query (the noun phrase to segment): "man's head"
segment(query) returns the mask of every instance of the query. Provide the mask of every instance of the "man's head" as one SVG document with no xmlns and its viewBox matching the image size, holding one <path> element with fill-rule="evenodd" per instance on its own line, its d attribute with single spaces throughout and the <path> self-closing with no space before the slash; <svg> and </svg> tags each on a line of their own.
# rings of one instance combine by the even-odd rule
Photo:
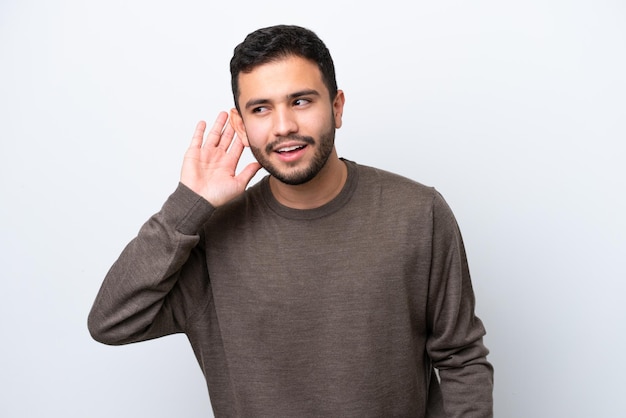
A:
<svg viewBox="0 0 626 418">
<path fill-rule="evenodd" d="M 310 30 L 298 26 L 278 25 L 257 30 L 249 34 L 242 43 L 235 48 L 230 64 L 232 90 L 236 109 L 240 111 L 239 102 L 239 73 L 248 73 L 258 66 L 283 59 L 292 56 L 297 56 L 311 61 L 316 64 L 320 71 L 324 83 L 328 90 L 331 101 L 335 98 L 337 91 L 337 86 L 334 65 L 329 50 L 318 36 Z"/>
<path fill-rule="evenodd" d="M 328 50 L 317 36 L 309 30 L 293 26 L 275 26 L 253 32 L 236 48 L 231 64 L 231 71 L 236 108 L 231 109 L 231 124 L 244 145 L 249 146 L 257 161 L 276 179 L 285 184 L 294 186 L 304 184 L 315 178 L 323 178 L 339 166 L 343 167 L 338 158 L 334 146 L 335 130 L 341 127 L 343 107 L 345 100 L 343 92 L 337 89 L 333 64 Z"/>
</svg>

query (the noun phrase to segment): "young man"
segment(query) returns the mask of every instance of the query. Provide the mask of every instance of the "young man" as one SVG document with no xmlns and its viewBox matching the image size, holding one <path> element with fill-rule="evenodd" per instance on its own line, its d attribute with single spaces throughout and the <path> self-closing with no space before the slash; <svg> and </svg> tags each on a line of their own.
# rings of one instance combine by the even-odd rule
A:
<svg viewBox="0 0 626 418">
<path fill-rule="evenodd" d="M 441 196 L 433 189 L 399 176 L 338 158 L 334 145 L 335 130 L 341 127 L 345 93 L 337 89 L 332 58 L 322 41 L 311 31 L 295 26 L 277 26 L 254 31 L 236 48 L 231 63 L 232 85 L 236 109 L 220 114 L 205 138 L 206 123 L 199 122 L 185 157 L 179 187 L 124 250 L 107 275 L 89 316 L 89 329 L 96 340 L 109 344 L 124 344 L 182 332 L 187 335 L 206 379 L 215 417 L 492 417 L 492 370 L 483 341 L 484 327 L 474 313 L 474 297 L 461 236 L 453 215 Z M 257 160 L 235 175 L 236 165 L 245 146 L 249 146 Z M 247 185 L 261 165 L 270 175 L 248 189 Z"/>
</svg>

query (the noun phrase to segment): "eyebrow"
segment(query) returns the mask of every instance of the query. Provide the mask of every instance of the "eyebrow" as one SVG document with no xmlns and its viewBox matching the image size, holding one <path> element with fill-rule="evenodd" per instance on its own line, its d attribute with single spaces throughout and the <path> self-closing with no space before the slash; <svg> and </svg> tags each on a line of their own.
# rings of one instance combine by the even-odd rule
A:
<svg viewBox="0 0 626 418">
<path fill-rule="evenodd" d="M 317 90 L 311 89 L 303 90 L 289 94 L 285 97 L 289 100 L 292 100 L 304 96 L 320 96 L 320 94 Z M 272 102 L 268 99 L 251 99 L 245 104 L 245 108 L 248 109 L 255 106 L 266 104 Z"/>
</svg>

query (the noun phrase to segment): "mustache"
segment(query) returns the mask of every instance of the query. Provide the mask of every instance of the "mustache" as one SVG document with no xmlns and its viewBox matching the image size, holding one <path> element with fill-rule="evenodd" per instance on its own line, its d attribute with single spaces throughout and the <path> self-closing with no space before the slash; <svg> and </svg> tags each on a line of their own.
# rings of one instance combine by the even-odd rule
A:
<svg viewBox="0 0 626 418">
<path fill-rule="evenodd" d="M 305 136 L 296 134 L 291 134 L 286 136 L 280 137 L 268 144 L 265 149 L 267 153 L 271 153 L 275 148 L 283 143 L 291 141 L 298 141 L 303 142 L 309 145 L 315 145 L 315 141 L 313 137 L 309 136 Z"/>
</svg>

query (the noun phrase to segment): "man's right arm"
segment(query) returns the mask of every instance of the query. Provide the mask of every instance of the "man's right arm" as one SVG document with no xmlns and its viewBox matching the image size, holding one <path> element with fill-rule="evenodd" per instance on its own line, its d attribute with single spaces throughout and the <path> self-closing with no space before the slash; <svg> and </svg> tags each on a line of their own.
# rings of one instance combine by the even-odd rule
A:
<svg viewBox="0 0 626 418">
<path fill-rule="evenodd" d="M 183 331 L 185 319 L 191 307 L 185 305 L 199 292 L 198 286 L 208 286 L 208 277 L 199 232 L 216 207 L 228 202 L 243 192 L 254 175 L 261 168 L 257 162 L 249 164 L 237 175 L 235 171 L 244 148 L 240 139 L 236 138 L 232 126 L 227 122 L 228 114 L 221 111 L 205 140 L 206 123 L 202 121 L 198 123 L 189 148 L 185 154 L 179 186 L 163 206 L 162 210 L 146 222 L 135 239 L 130 242 L 108 273 L 96 298 L 88 319 L 89 330 L 96 340 L 109 344 L 123 344 Z"/>
<path fill-rule="evenodd" d="M 160 211 L 149 219 L 142 227 L 137 236 L 126 247 L 108 272 L 92 307 L 88 320 L 88 327 L 93 339 L 106 344 L 119 345 L 154 338 L 183 331 L 186 319 L 196 307 L 197 297 L 207 293 L 201 288 L 208 285 L 208 275 L 199 233 L 202 226 L 215 210 L 207 201 L 180 183 L 178 188 L 167 200 Z"/>
</svg>

